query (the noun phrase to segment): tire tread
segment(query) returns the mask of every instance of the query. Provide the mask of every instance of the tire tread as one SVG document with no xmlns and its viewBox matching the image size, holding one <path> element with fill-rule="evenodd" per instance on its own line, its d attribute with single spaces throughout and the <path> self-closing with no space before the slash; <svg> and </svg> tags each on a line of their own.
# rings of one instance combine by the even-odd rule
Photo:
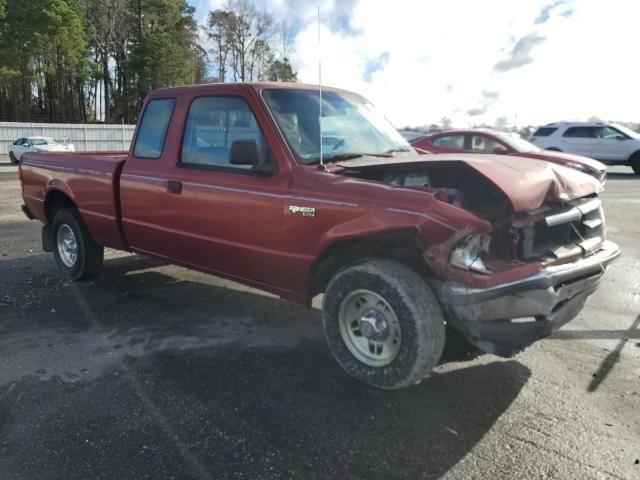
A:
<svg viewBox="0 0 640 480">
<path fill-rule="evenodd" d="M 96 243 L 88 229 L 79 212 L 76 208 L 65 208 L 57 211 L 54 215 L 51 224 L 51 233 L 54 255 L 57 265 L 62 272 L 73 280 L 80 280 L 89 277 L 102 264 L 104 257 L 104 248 Z M 79 246 L 78 256 L 78 260 L 73 267 L 68 267 L 60 260 L 58 252 L 56 238 L 58 225 L 65 224 L 70 226 L 76 235 L 76 240 Z"/>
<path fill-rule="evenodd" d="M 439 362 L 444 346 L 445 335 L 444 318 L 435 294 L 421 276 L 402 263 L 388 259 L 373 259 L 368 261 L 342 270 L 329 282 L 323 307 L 323 318 L 327 340 L 334 356 L 347 373 L 364 382 L 383 389 L 400 389 L 416 384 L 423 380 Z M 338 319 L 333 317 L 332 312 L 342 299 L 331 299 L 331 295 L 339 294 L 340 288 L 354 276 L 361 276 L 381 280 L 393 292 L 406 308 L 405 321 L 401 319 L 402 327 L 402 342 L 412 342 L 411 349 L 412 365 L 393 365 L 399 360 L 398 356 L 388 367 L 389 375 L 377 375 L 388 366 L 377 369 L 362 364 L 349 353 L 340 336 L 337 325 Z M 352 288 L 367 288 L 364 284 Z M 385 297 L 388 302 L 394 300 Z M 402 316 L 396 310 L 396 315 Z"/>
</svg>

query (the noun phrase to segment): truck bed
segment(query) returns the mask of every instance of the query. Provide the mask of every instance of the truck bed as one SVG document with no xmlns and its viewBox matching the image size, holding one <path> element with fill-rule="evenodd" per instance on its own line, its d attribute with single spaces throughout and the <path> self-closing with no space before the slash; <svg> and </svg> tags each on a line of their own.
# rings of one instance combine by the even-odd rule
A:
<svg viewBox="0 0 640 480">
<path fill-rule="evenodd" d="M 127 156 L 127 152 L 90 152 L 68 153 L 64 152 L 48 153 L 24 153 L 20 166 L 20 173 L 25 203 L 35 218 L 46 224 L 50 222 L 44 205 L 48 195 L 56 195 L 56 191 L 63 191 L 76 204 L 91 233 L 99 244 L 115 248 L 126 248 L 119 217 L 120 202 L 119 197 L 119 177 Z"/>
</svg>

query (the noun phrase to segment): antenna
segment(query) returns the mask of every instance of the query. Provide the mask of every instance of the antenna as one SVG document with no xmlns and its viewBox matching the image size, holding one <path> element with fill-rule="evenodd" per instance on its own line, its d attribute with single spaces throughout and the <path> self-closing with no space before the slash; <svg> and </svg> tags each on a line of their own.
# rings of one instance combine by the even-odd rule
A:
<svg viewBox="0 0 640 480">
<path fill-rule="evenodd" d="M 319 168 L 324 170 L 323 155 L 323 142 L 322 119 L 323 108 L 322 87 L 322 76 L 321 63 L 322 59 L 321 44 L 321 33 L 320 12 L 320 8 L 318 4 L 317 9 L 317 16 L 318 38 L 318 76 L 319 98 L 319 133 L 320 161 Z"/>
</svg>

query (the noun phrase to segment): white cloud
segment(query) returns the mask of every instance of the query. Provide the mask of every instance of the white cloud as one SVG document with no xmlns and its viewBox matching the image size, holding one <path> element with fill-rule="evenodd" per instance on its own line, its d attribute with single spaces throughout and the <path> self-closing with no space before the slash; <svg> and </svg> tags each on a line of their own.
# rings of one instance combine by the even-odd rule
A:
<svg viewBox="0 0 640 480">
<path fill-rule="evenodd" d="M 447 116 L 458 126 L 484 122 L 492 124 L 499 117 L 518 118 L 518 123 L 539 124 L 569 118 L 585 118 L 595 115 L 603 118 L 636 121 L 640 120 L 635 33 L 640 12 L 640 2 L 621 0 L 570 0 L 559 2 L 552 0 L 487 0 L 483 1 L 451 0 L 446 2 L 397 0 L 392 1 L 374 0 L 346 2 L 339 0 L 255 0 L 256 4 L 282 19 L 300 26 L 292 59 L 302 81 L 316 84 L 318 77 L 318 56 L 316 6 L 320 2 L 323 24 L 321 28 L 323 83 L 359 92 L 379 106 L 396 126 L 428 124 Z M 524 39 L 544 39 L 525 44 L 527 51 L 506 69 L 493 68 L 518 53 L 518 42 Z M 222 3 L 218 0 L 198 0 L 194 3 L 202 19 L 202 11 Z M 495 91 L 498 95 L 486 97 Z"/>
</svg>

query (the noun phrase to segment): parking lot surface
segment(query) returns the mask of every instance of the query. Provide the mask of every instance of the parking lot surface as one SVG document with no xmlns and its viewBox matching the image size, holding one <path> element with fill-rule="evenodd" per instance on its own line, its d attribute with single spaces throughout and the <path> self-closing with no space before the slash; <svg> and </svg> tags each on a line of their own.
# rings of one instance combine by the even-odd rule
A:
<svg viewBox="0 0 640 480">
<path fill-rule="evenodd" d="M 623 257 L 611 267 L 601 286 L 578 318 L 561 330 L 511 359 L 479 354 L 462 342 L 451 341 L 442 364 L 419 387 L 393 392 L 379 391 L 356 382 L 344 374 L 325 346 L 318 309 L 305 308 L 228 281 L 136 255 L 107 251 L 104 267 L 91 281 L 72 283 L 59 276 L 52 256 L 40 250 L 40 223 L 27 221 L 19 209 L 21 202 L 17 169 L 0 159 L 0 479 L 117 479 L 328 478 L 336 479 L 419 478 L 483 479 L 492 478 L 640 478 L 640 185 L 640 179 L 627 168 L 611 168 L 604 198 L 609 237 L 623 247 Z"/>
</svg>

